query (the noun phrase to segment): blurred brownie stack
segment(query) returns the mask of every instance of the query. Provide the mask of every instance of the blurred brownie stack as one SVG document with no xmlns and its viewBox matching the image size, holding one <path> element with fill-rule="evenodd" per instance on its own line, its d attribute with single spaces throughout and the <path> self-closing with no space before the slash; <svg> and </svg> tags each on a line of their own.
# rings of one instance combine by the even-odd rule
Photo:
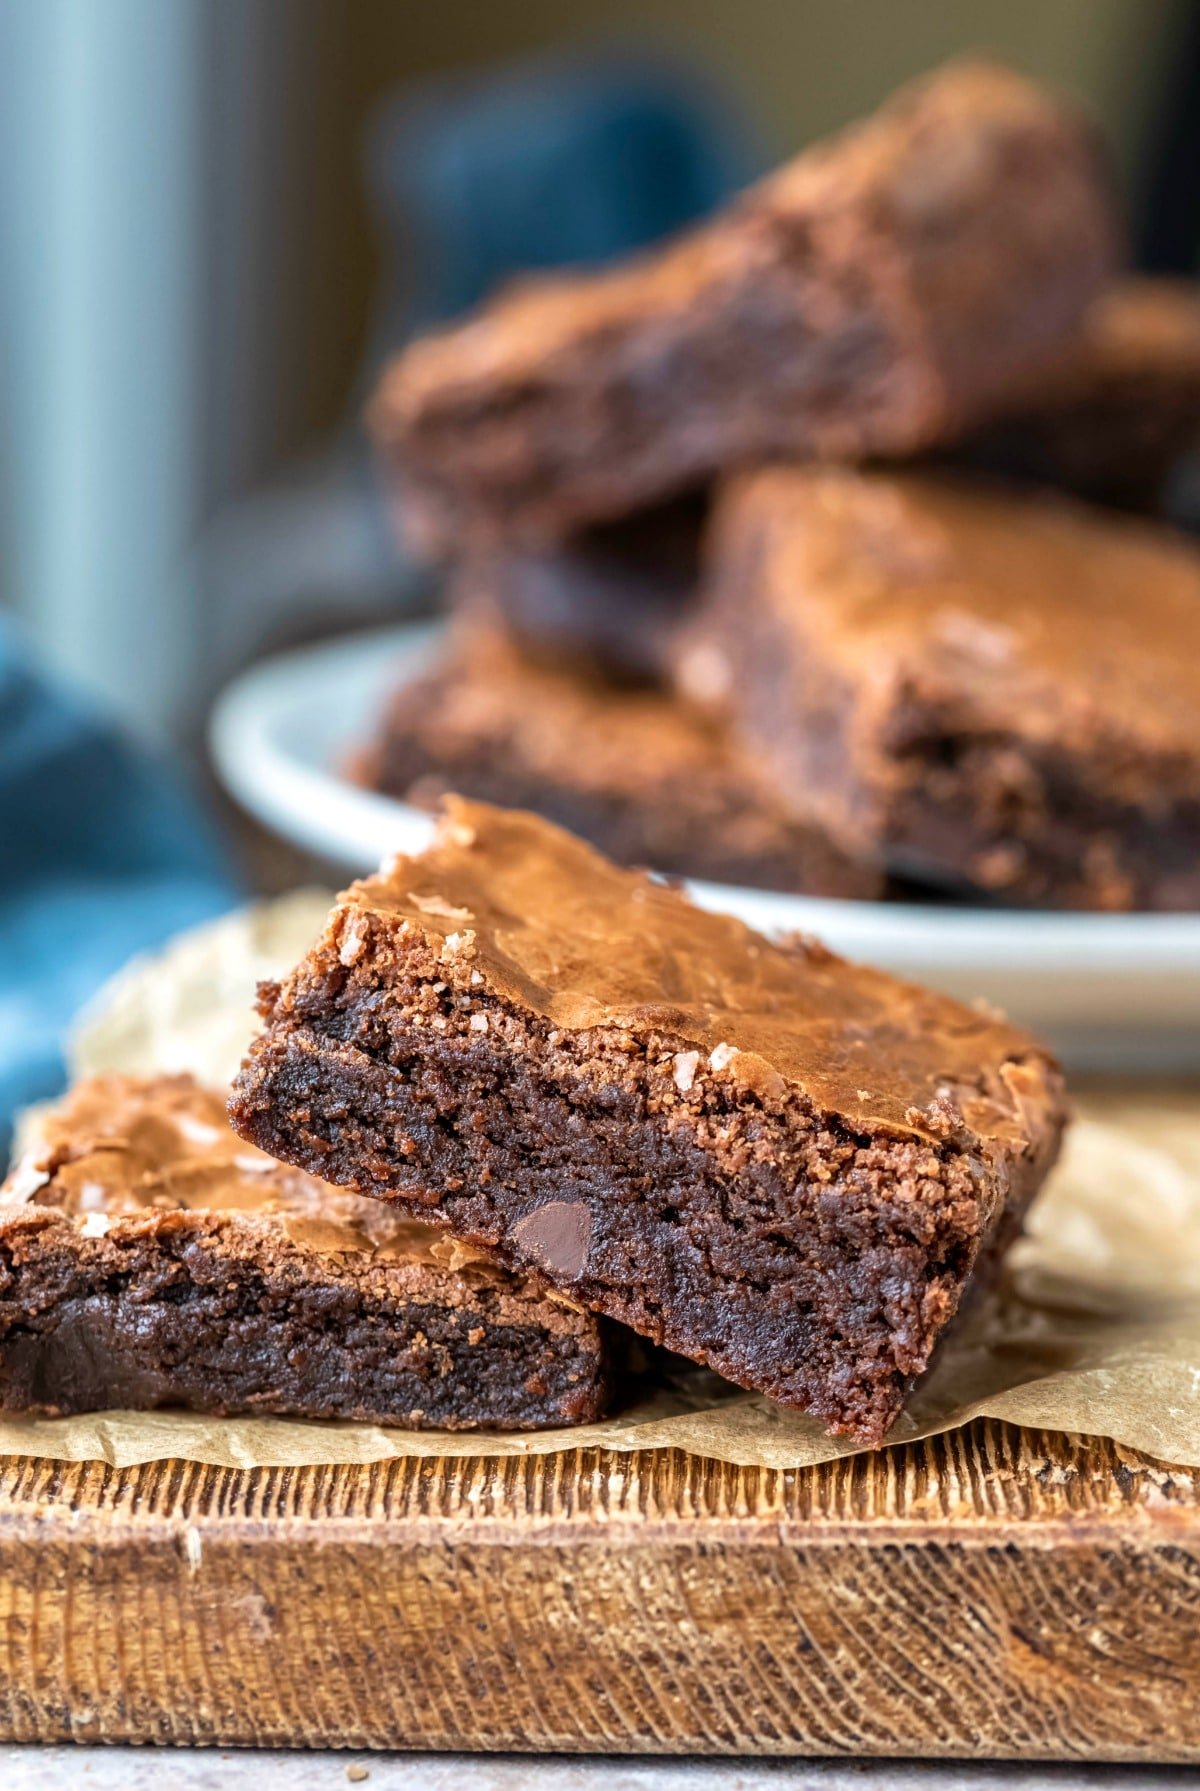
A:
<svg viewBox="0 0 1200 1791">
<path fill-rule="evenodd" d="M 396 694 L 355 774 L 387 792 L 430 806 L 448 789 L 546 813 L 629 864 L 793 892 L 880 897 L 898 876 L 938 891 L 1065 907 L 1194 907 L 1200 896 L 1200 686 L 1191 649 L 1200 628 L 1200 554 L 1157 521 L 1113 515 L 1112 508 L 1153 510 L 1172 467 L 1200 436 L 1200 304 L 1188 289 L 1119 276 L 1121 228 L 1100 145 L 1072 109 L 1004 67 L 972 60 L 952 65 L 893 98 L 876 116 L 805 152 L 685 238 L 609 272 L 537 280 L 505 294 L 462 325 L 413 344 L 387 369 L 371 415 L 407 542 L 445 564 L 453 624 L 439 664 Z"/>
</svg>

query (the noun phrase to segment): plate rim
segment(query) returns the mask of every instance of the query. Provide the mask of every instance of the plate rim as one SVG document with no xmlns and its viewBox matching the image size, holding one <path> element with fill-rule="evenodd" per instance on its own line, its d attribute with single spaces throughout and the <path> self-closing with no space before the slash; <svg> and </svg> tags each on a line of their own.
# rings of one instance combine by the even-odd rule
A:
<svg viewBox="0 0 1200 1791">
<path fill-rule="evenodd" d="M 403 621 L 312 642 L 261 658 L 233 677 L 220 692 L 210 711 L 206 738 L 217 778 L 240 805 L 283 838 L 347 864 L 423 849 L 433 834 L 433 817 L 414 807 L 357 785 L 333 767 L 307 764 L 278 739 L 279 715 L 294 710 L 296 685 L 310 675 L 335 684 L 348 663 L 361 675 L 367 656 L 379 662 L 380 696 L 416 673 L 445 636 L 445 619 Z M 1149 972 L 1200 972 L 1200 914 L 1105 914 L 876 901 L 801 895 L 686 879 L 685 887 L 702 906 L 741 913 L 762 927 L 837 934 L 838 948 L 853 953 L 858 943 L 877 954 L 882 933 L 890 963 L 926 962 L 932 948 L 948 971 L 969 968 L 984 952 L 989 970 L 1078 974 L 1091 970 L 1130 977 Z M 393 843 L 380 855 L 379 838 L 384 832 Z"/>
</svg>

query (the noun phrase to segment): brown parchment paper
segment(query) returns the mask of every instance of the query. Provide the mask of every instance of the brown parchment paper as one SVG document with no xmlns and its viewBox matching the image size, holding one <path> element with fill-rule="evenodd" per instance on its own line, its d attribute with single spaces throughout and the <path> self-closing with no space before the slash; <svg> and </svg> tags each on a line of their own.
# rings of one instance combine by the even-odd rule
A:
<svg viewBox="0 0 1200 1791">
<path fill-rule="evenodd" d="M 1062 1163 L 1032 1214 L 1028 1235 L 1013 1251 L 1003 1287 L 958 1328 L 890 1435 L 890 1442 L 913 1441 L 984 1415 L 1031 1427 L 1098 1435 L 1180 1465 L 1200 1466 L 1200 1087 L 1109 1086 L 1084 1089 Z M 110 1413 L 62 1420 L 0 1419 L 0 1452 L 71 1460 L 102 1459 L 119 1467 L 166 1457 L 236 1467 L 364 1463 L 405 1456 L 520 1455 L 599 1445 L 619 1452 L 665 1445 L 735 1464 L 795 1469 L 857 1452 L 857 1445 L 827 1439 L 817 1425 L 731 1387 L 706 1371 L 681 1368 L 605 1423 L 548 1432 L 447 1434 L 268 1418 L 213 1420 L 180 1413 Z M 253 1027 L 252 986 L 293 962 L 323 921 L 329 898 L 322 891 L 303 891 L 185 935 L 159 956 L 134 963 L 106 989 L 78 1027 L 70 1056 L 76 1071 L 188 1069 L 217 1083 L 229 1080 Z"/>
</svg>

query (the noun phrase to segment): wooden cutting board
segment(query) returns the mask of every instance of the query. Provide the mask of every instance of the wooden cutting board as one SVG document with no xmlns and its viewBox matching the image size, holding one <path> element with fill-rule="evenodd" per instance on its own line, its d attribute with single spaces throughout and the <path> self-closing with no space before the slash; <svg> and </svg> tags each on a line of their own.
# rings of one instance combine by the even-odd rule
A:
<svg viewBox="0 0 1200 1791">
<path fill-rule="evenodd" d="M 169 1462 L 125 1470 L 8 1458 L 0 1463 L 0 1739 L 656 1753 L 905 1755 L 1184 1761 L 1200 1759 L 1200 1473 L 1166 1468 L 1110 1445 L 980 1423 L 931 1441 L 798 1472 L 735 1469 L 670 1452 L 394 1462 L 372 1467 L 236 1471 Z"/>
</svg>

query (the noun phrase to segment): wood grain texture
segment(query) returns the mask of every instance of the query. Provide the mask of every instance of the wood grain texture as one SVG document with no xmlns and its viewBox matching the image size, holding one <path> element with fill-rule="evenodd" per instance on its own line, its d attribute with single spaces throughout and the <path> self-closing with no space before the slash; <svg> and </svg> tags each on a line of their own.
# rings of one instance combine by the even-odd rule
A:
<svg viewBox="0 0 1200 1791">
<path fill-rule="evenodd" d="M 736 1469 L 670 1452 L 390 1463 L 369 1467 L 239 1472 L 171 1462 L 124 1470 L 8 1458 L 0 1462 L 0 1739 L 738 1754 L 886 1754 L 1182 1761 L 1200 1759 L 1200 1473 L 1164 1468 L 1113 1446 L 982 1423 L 929 1442 L 794 1473 Z"/>
</svg>

